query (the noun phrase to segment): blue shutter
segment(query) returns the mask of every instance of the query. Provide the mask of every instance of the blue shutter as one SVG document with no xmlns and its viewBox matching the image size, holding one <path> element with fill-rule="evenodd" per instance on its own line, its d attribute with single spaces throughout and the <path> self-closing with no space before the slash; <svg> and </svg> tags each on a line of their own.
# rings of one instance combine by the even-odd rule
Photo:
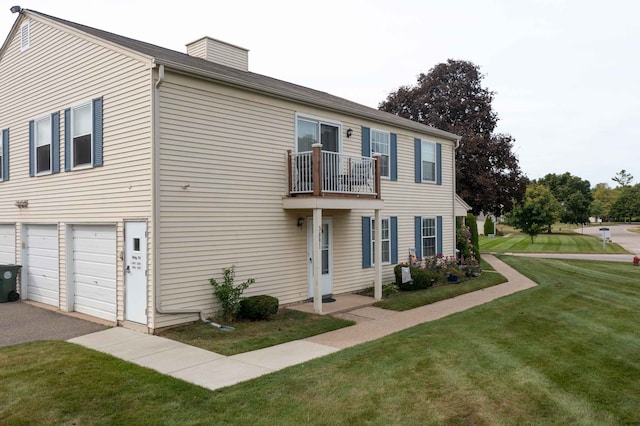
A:
<svg viewBox="0 0 640 426">
<path fill-rule="evenodd" d="M 52 163 L 52 173 L 59 173 L 60 171 L 60 116 L 59 112 L 56 112 L 51 115 L 52 131 L 51 159 Z"/>
<path fill-rule="evenodd" d="M 64 138 L 65 148 L 64 146 L 65 152 L 65 165 L 64 167 L 65 171 L 70 171 L 72 162 L 71 156 L 72 151 L 71 142 L 71 112 L 70 108 L 65 110 L 64 125 Z"/>
<path fill-rule="evenodd" d="M 34 144 L 34 122 L 32 119 L 29 123 L 29 176 L 32 177 L 35 175 L 34 170 L 34 149 L 35 151 Z"/>
<path fill-rule="evenodd" d="M 97 98 L 93 100 L 93 166 L 95 167 L 103 165 L 103 98 Z"/>
<path fill-rule="evenodd" d="M 417 215 L 414 219 L 415 244 L 415 253 L 418 260 L 422 260 L 422 218 Z"/>
<path fill-rule="evenodd" d="M 439 142 L 436 145 L 436 182 L 437 186 L 442 184 L 442 146 Z"/>
<path fill-rule="evenodd" d="M 422 183 L 421 162 L 421 139 L 414 139 L 415 173 L 415 183 Z"/>
<path fill-rule="evenodd" d="M 362 217 L 362 268 L 370 268 L 371 266 L 371 217 Z"/>
<path fill-rule="evenodd" d="M 2 132 L 2 177 L 1 175 L 2 181 L 9 181 L 9 129 L 3 129 Z"/>
<path fill-rule="evenodd" d="M 436 221 L 436 226 L 437 226 L 436 230 L 437 234 L 436 233 L 437 243 L 437 254 L 442 254 L 443 252 L 443 243 L 442 239 L 443 235 L 443 223 L 442 216 L 437 216 Z"/>
<path fill-rule="evenodd" d="M 391 133 L 390 136 L 390 180 L 395 181 L 399 180 L 397 175 L 398 173 L 397 154 L 397 136 L 395 133 Z"/>
<path fill-rule="evenodd" d="M 398 221 L 397 217 L 392 216 L 390 219 L 390 236 L 391 242 L 390 240 L 391 250 L 391 264 L 398 264 Z"/>
<path fill-rule="evenodd" d="M 362 127 L 362 156 L 365 157 L 371 157 L 370 133 L 370 129 L 366 127 Z"/>
</svg>

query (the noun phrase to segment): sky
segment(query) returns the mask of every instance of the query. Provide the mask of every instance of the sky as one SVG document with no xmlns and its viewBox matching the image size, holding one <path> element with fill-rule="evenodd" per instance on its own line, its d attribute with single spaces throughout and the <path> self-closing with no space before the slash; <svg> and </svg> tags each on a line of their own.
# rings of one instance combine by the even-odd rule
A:
<svg viewBox="0 0 640 426">
<path fill-rule="evenodd" d="M 206 35 L 249 49 L 249 70 L 255 72 L 333 94 L 374 108 L 399 86 L 415 84 L 418 75 L 449 59 L 469 60 L 478 65 L 485 76 L 483 86 L 494 92 L 493 108 L 500 120 L 496 131 L 512 135 L 515 139 L 514 150 L 524 173 L 533 180 L 550 173 L 570 173 L 594 184 L 604 182 L 615 188 L 612 177 L 623 168 L 635 177 L 634 183 L 640 182 L 640 54 L 640 1 L 553 0 L 326 0 L 320 1 L 242 0 L 226 1 L 182 0 L 178 2 L 139 0 L 100 0 L 82 1 L 60 0 L 0 0 L 0 33 L 4 40 L 17 17 L 8 10 L 15 5 L 183 52 L 186 44 Z"/>
</svg>

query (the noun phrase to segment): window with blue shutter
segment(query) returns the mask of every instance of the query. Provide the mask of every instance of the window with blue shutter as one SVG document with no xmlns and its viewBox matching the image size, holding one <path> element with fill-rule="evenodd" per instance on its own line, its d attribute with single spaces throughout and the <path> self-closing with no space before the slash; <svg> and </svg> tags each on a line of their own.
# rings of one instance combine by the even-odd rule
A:
<svg viewBox="0 0 640 426">
<path fill-rule="evenodd" d="M 103 165 L 103 98 L 96 98 L 91 101 L 65 110 L 65 171 L 70 171 L 77 168 L 98 167 Z"/>
<path fill-rule="evenodd" d="M 361 132 L 362 144 L 361 155 L 364 157 L 370 157 L 371 155 L 370 134 L 370 129 L 366 127 L 362 127 Z"/>
<path fill-rule="evenodd" d="M 362 268 L 371 268 L 371 242 L 372 238 L 371 231 L 371 217 L 362 217 Z"/>
<path fill-rule="evenodd" d="M 2 136 L 0 156 L 1 156 L 0 163 L 0 176 L 2 181 L 9 181 L 9 129 L 2 129 Z"/>
<path fill-rule="evenodd" d="M 437 254 L 443 254 L 443 220 L 442 216 L 437 216 L 436 219 L 436 224 L 437 228 L 436 232 L 437 248 Z"/>
<path fill-rule="evenodd" d="M 427 141 L 415 138 L 414 143 L 415 183 L 434 183 L 438 185 L 442 185 L 442 144 Z"/>
<path fill-rule="evenodd" d="M 394 181 L 398 181 L 398 170 L 397 147 L 397 136 L 395 133 L 391 133 L 390 136 L 390 180 Z"/>
<path fill-rule="evenodd" d="M 70 171 L 72 163 L 71 158 L 71 154 L 72 150 L 71 145 L 71 109 L 69 108 L 65 109 L 64 116 L 64 124 L 65 132 L 64 136 L 65 152 L 65 164 L 64 171 Z"/>
<path fill-rule="evenodd" d="M 55 174 L 60 172 L 60 116 L 59 112 L 54 112 L 51 116 L 52 135 L 51 142 L 51 161 L 52 167 L 51 171 Z"/>
<path fill-rule="evenodd" d="M 398 218 L 393 215 L 390 219 L 391 246 L 391 264 L 398 264 Z"/>
<path fill-rule="evenodd" d="M 418 260 L 422 260 L 422 217 L 416 216 L 414 219 L 414 225 L 415 247 L 415 253 Z"/>
<path fill-rule="evenodd" d="M 32 119 L 29 123 L 29 176 L 32 177 L 35 175 L 34 168 L 34 163 L 33 154 L 35 150 L 35 145 L 34 140 L 35 134 L 35 123 Z"/>
</svg>

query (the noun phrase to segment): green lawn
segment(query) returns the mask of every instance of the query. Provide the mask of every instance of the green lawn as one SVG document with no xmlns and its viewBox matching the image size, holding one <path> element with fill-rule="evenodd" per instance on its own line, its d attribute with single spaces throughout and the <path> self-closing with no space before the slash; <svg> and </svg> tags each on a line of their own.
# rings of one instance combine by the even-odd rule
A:
<svg viewBox="0 0 640 426">
<path fill-rule="evenodd" d="M 492 238 L 480 237 L 480 248 L 481 252 L 526 252 L 531 253 L 542 252 L 546 253 L 550 252 L 559 253 L 603 253 L 602 244 L 602 239 L 591 236 L 570 232 L 572 233 L 565 233 L 541 234 L 535 237 L 533 245 L 531 242 L 530 237 L 522 234 L 505 237 L 498 237 Z M 627 253 L 622 247 L 614 243 L 608 243 L 606 246 L 606 253 L 611 254 L 623 254 Z"/>
<path fill-rule="evenodd" d="M 506 278 L 494 271 L 485 271 L 481 276 L 456 284 L 449 284 L 416 291 L 403 291 L 389 296 L 388 298 L 375 303 L 374 306 L 392 310 L 403 311 L 455 297 L 464 294 L 506 282 Z"/>
<path fill-rule="evenodd" d="M 480 424 L 637 424 L 640 417 L 640 335 L 636 326 L 640 323 L 640 271 L 629 264 L 506 257 L 502 259 L 541 283 L 535 288 L 432 322 L 228 388 L 212 392 L 90 350 L 64 342 L 40 342 L 0 348 L 0 424 L 274 424 L 283 425 L 314 424 Z"/>
<path fill-rule="evenodd" d="M 283 309 L 271 320 L 254 322 L 242 321 L 233 323 L 234 331 L 222 332 L 212 325 L 200 322 L 166 330 L 160 333 L 161 336 L 228 356 L 259 349 L 320 334 L 337 329 L 353 325 L 353 322 L 337 318 L 327 315 L 323 316 L 305 313 L 293 310 Z"/>
</svg>

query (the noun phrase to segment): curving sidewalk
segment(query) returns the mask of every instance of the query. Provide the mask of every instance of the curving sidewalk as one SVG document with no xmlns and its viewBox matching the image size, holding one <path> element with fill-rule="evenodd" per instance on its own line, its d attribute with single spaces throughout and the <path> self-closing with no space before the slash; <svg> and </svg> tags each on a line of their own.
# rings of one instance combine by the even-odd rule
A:
<svg viewBox="0 0 640 426">
<path fill-rule="evenodd" d="M 212 390 L 228 386 L 335 352 L 339 350 L 380 338 L 416 325 L 442 318 L 535 286 L 535 283 L 492 255 L 485 255 L 484 259 L 507 278 L 508 282 L 403 312 L 390 311 L 374 307 L 359 308 L 348 313 L 359 321 L 352 326 L 308 338 L 228 357 L 157 336 L 149 335 L 118 327 L 67 340 L 71 342 L 94 349 Z"/>
</svg>

